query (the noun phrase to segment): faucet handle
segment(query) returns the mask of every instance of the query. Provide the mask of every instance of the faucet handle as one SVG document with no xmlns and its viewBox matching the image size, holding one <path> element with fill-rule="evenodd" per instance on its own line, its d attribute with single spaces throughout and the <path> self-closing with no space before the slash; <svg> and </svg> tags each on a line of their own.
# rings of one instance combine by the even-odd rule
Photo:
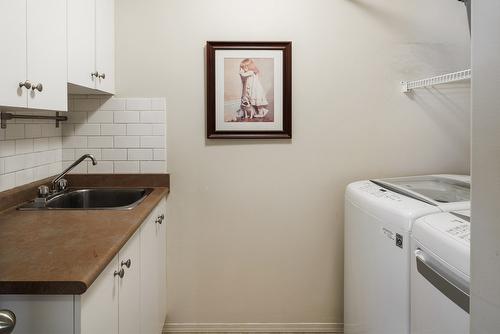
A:
<svg viewBox="0 0 500 334">
<path fill-rule="evenodd" d="M 47 197 L 50 193 L 50 190 L 48 186 L 44 185 L 38 187 L 37 192 L 39 198 L 43 198 Z"/>
<path fill-rule="evenodd" d="M 62 179 L 58 180 L 55 186 L 56 186 L 57 191 L 62 191 L 66 189 L 68 185 L 68 181 L 65 179 Z"/>
</svg>

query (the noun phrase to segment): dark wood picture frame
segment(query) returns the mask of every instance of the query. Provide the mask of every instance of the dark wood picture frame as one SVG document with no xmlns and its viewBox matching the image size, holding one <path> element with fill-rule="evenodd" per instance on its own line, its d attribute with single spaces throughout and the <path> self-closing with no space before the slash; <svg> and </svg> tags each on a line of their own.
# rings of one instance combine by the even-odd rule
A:
<svg viewBox="0 0 500 334">
<path fill-rule="evenodd" d="M 207 139 L 214 139 L 224 138 L 228 139 L 288 139 L 292 138 L 292 42 L 288 41 L 276 42 L 232 42 L 208 41 L 206 45 L 207 85 Z M 282 51 L 283 59 L 283 80 L 282 85 L 283 89 L 282 106 L 282 130 L 278 131 L 272 130 L 239 130 L 235 131 L 221 130 L 216 129 L 216 62 L 216 50 L 259 50 Z"/>
</svg>

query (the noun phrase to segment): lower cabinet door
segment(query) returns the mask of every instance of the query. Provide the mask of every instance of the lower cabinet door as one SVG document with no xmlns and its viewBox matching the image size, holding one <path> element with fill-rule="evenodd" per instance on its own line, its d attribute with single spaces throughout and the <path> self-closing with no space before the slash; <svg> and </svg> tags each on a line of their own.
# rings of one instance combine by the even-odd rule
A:
<svg viewBox="0 0 500 334">
<path fill-rule="evenodd" d="M 158 256 L 160 264 L 159 264 L 161 269 L 160 280 L 160 328 L 163 328 L 167 313 L 167 265 L 166 261 L 167 251 L 167 227 L 168 217 L 166 211 L 166 198 L 160 202 L 159 208 L 160 208 L 159 214 L 164 216 L 163 222 L 160 226 L 159 231 L 159 245 L 160 251 Z"/>
<path fill-rule="evenodd" d="M 158 334 L 160 331 L 159 325 L 160 321 L 160 311 L 159 304 L 161 296 L 160 285 L 160 278 L 161 270 L 159 267 L 159 245 L 158 241 L 159 225 L 156 221 L 158 210 L 155 210 L 151 216 L 144 222 L 141 231 L 141 321 L 141 334 Z"/>
<path fill-rule="evenodd" d="M 118 300 L 119 276 L 114 274 L 119 269 L 118 254 L 99 276 L 96 280 L 84 294 L 79 297 L 80 306 L 76 300 L 75 317 L 77 330 L 76 333 L 81 334 L 118 334 Z"/>
<path fill-rule="evenodd" d="M 119 279 L 119 323 L 118 325 L 120 334 L 137 334 L 141 333 L 141 325 L 139 315 L 141 311 L 140 308 L 140 233 L 138 232 L 132 237 L 122 249 L 119 254 L 120 270 L 123 270 L 123 277 Z"/>
</svg>

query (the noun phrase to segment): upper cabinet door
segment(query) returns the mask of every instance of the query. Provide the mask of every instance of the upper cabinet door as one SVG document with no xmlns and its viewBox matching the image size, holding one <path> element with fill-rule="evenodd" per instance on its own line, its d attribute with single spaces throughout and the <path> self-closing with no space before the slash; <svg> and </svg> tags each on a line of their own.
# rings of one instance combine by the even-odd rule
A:
<svg viewBox="0 0 500 334">
<path fill-rule="evenodd" d="M 1 49 L 0 56 L 0 65 L 2 69 L 2 73 L 0 77 L 0 106 L 26 107 L 27 103 L 28 88 L 18 86 L 29 79 L 26 74 L 26 0 L 2 0 L 0 3 L 0 45 Z"/>
<path fill-rule="evenodd" d="M 96 89 L 103 92 L 114 94 L 115 88 L 114 84 L 115 80 L 114 71 L 115 73 L 114 64 L 115 37 L 114 20 L 114 0 L 95 0 L 96 12 L 96 72 L 98 72 L 99 76 L 96 82 Z"/>
<path fill-rule="evenodd" d="M 32 88 L 28 96 L 28 108 L 62 111 L 67 111 L 67 63 L 66 0 L 27 0 L 27 32 L 26 36 L 27 44 L 27 73 L 32 84 Z"/>
<path fill-rule="evenodd" d="M 68 83 L 84 87 L 91 89 L 95 89 L 95 67 L 95 0 L 68 0 Z"/>
</svg>

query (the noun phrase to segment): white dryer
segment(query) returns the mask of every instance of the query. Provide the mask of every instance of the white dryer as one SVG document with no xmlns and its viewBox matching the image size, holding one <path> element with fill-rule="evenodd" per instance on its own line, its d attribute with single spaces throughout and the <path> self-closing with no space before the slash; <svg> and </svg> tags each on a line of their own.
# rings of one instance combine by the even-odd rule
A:
<svg viewBox="0 0 500 334">
<path fill-rule="evenodd" d="M 420 218 L 415 223 L 411 235 L 412 260 L 411 267 L 411 334 L 469 334 L 470 284 L 470 211 L 457 211 L 457 212 L 434 214 Z"/>
<path fill-rule="evenodd" d="M 344 319 L 346 334 L 406 334 L 410 332 L 410 232 L 416 219 L 430 214 L 455 210 L 470 209 L 470 176 L 448 175 L 429 175 L 422 176 L 355 182 L 348 186 L 345 195 L 345 232 Z"/>
</svg>

